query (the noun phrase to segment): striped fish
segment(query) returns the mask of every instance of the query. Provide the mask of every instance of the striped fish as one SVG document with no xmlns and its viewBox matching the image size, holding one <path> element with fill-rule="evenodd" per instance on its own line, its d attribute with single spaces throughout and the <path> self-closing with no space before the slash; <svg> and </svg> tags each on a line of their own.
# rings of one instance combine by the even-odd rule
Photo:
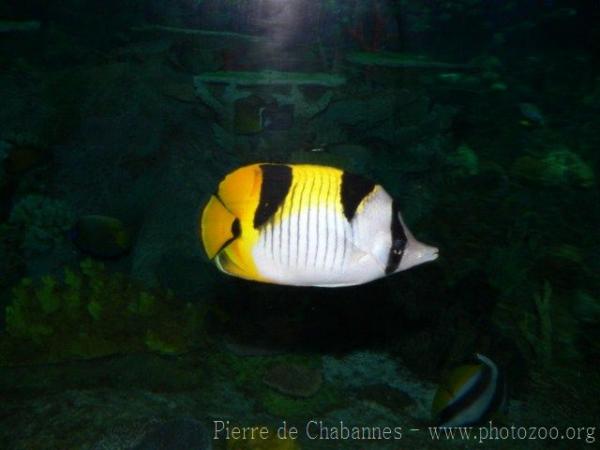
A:
<svg viewBox="0 0 600 450">
<path fill-rule="evenodd" d="M 470 426 L 480 424 L 486 421 L 495 413 L 504 409 L 506 402 L 506 386 L 503 374 L 492 360 L 478 353 L 474 363 L 461 366 L 453 370 L 440 386 L 433 401 L 432 413 L 438 425 L 444 427 Z"/>
<path fill-rule="evenodd" d="M 437 258 L 437 249 L 418 242 L 404 224 L 397 205 L 382 187 L 364 178 L 335 168 L 314 165 L 272 164 L 253 164 L 235 170 L 223 179 L 202 212 L 199 231 L 207 256 L 225 273 L 245 279 L 287 285 L 336 287 L 362 284 Z"/>
</svg>

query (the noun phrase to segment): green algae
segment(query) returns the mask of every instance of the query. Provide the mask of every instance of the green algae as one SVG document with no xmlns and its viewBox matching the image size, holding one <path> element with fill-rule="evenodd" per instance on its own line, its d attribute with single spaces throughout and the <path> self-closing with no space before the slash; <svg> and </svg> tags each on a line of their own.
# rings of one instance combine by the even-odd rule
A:
<svg viewBox="0 0 600 450">
<path fill-rule="evenodd" d="M 102 264 L 85 259 L 77 269 L 65 268 L 63 277 L 45 276 L 38 280 L 24 278 L 12 291 L 12 301 L 6 309 L 6 328 L 8 333 L 0 342 L 0 362 L 5 364 L 57 362 L 74 359 L 86 359 L 114 354 L 150 351 L 166 354 L 176 354 L 184 352 L 193 347 L 203 330 L 203 313 L 192 305 L 179 302 L 170 293 L 152 292 L 123 275 L 107 271 Z"/>
</svg>

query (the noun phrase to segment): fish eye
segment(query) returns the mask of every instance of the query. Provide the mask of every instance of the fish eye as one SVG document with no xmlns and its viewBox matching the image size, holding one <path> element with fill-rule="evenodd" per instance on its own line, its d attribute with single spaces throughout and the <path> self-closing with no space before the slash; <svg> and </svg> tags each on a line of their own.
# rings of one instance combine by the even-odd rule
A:
<svg viewBox="0 0 600 450">
<path fill-rule="evenodd" d="M 231 231 L 232 235 L 236 238 L 240 236 L 241 232 L 241 228 L 239 219 L 236 218 L 232 223 L 231 227 Z"/>
<path fill-rule="evenodd" d="M 396 255 L 399 255 L 403 253 L 403 245 L 404 241 L 400 239 L 396 239 L 393 241 L 392 248 L 392 253 Z"/>
</svg>

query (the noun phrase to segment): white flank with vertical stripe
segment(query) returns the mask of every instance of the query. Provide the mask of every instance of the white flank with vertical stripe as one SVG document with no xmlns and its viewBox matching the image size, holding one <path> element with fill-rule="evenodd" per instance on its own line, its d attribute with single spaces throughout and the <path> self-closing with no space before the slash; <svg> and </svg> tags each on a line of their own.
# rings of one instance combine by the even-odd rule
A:
<svg viewBox="0 0 600 450">
<path fill-rule="evenodd" d="M 327 199 L 321 194 L 322 201 L 309 208 L 294 208 L 295 214 L 289 214 L 289 205 L 283 205 L 261 231 L 261 237 L 253 252 L 253 257 L 259 271 L 265 278 L 281 284 L 312 286 L 346 286 L 360 284 L 383 276 L 390 242 L 391 200 L 384 190 L 380 190 L 375 194 L 350 224 L 339 208 L 335 208 L 335 202 L 339 193 L 331 192 Z M 306 189 L 298 200 L 304 205 L 308 204 L 310 190 Z M 316 199 L 317 193 L 313 192 L 311 198 Z M 295 196 L 300 195 L 297 189 Z"/>
</svg>

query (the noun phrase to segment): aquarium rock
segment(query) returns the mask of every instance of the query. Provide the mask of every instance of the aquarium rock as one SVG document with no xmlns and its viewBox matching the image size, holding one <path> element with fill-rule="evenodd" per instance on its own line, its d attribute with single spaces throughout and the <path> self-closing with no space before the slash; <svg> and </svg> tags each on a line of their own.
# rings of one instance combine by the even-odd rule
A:
<svg viewBox="0 0 600 450">
<path fill-rule="evenodd" d="M 207 137 L 213 133 L 207 123 L 192 123 L 194 130 L 187 130 L 184 142 L 176 152 L 172 152 L 161 176 L 154 179 L 154 183 L 161 187 L 155 194 L 153 201 L 145 210 L 143 220 L 137 233 L 132 254 L 132 275 L 151 286 L 158 286 L 160 282 L 182 294 L 187 299 L 193 296 L 199 300 L 208 296 L 195 294 L 213 292 L 207 286 L 215 281 L 215 273 L 209 270 L 200 270 L 194 274 L 190 266 L 180 270 L 177 266 L 171 267 L 166 272 L 163 264 L 178 260 L 180 264 L 194 261 L 194 267 L 202 266 L 202 261 L 196 261 L 202 255 L 198 247 L 197 235 L 188 231 L 197 228 L 198 211 L 202 204 L 204 196 L 218 180 L 217 176 L 222 170 L 220 164 L 227 164 L 232 156 L 228 152 L 231 147 L 219 148 Z M 178 288 L 174 288 L 171 283 L 178 283 Z M 212 124 L 224 132 L 222 128 Z"/>
<path fill-rule="evenodd" d="M 196 420 L 188 418 L 181 418 L 159 423 L 151 430 L 147 434 L 132 450 L 180 450 L 184 449 L 197 450 L 211 450 L 212 446 L 209 432 L 203 424 Z"/>
<path fill-rule="evenodd" d="M 469 64 L 451 63 L 433 61 L 423 55 L 416 55 L 388 52 L 352 52 L 347 55 L 346 59 L 351 63 L 362 66 L 378 66 L 390 68 L 407 69 L 425 69 L 448 70 L 473 70 L 477 67 Z"/>
<path fill-rule="evenodd" d="M 346 80 L 343 76 L 335 74 L 323 73 L 310 73 L 288 72 L 269 70 L 255 72 L 243 71 L 227 71 L 209 72 L 198 75 L 193 78 L 197 86 L 200 83 L 216 83 L 241 86 L 274 86 L 278 85 L 289 86 L 311 86 L 338 87 L 345 84 Z"/>
<path fill-rule="evenodd" d="M 207 72 L 193 77 L 197 95 L 205 104 L 216 112 L 226 123 L 231 124 L 234 114 L 233 110 L 235 101 L 251 96 L 257 87 L 272 86 L 281 86 L 289 90 L 285 92 L 272 93 L 280 105 L 293 105 L 296 117 L 303 118 L 310 118 L 325 109 L 331 100 L 332 92 L 328 91 L 318 98 L 309 100 L 301 90 L 299 86 L 314 86 L 328 88 L 334 88 L 343 85 L 346 81 L 344 77 L 340 75 L 323 73 L 304 73 L 273 71 L 259 71 L 255 72 L 240 71 Z M 225 85 L 225 89 L 220 98 L 216 97 L 210 85 Z"/>
<path fill-rule="evenodd" d="M 343 169 L 353 173 L 368 173 L 373 163 L 373 152 L 368 148 L 364 146 L 356 144 L 339 141 L 337 141 L 342 143 L 330 143 L 325 142 L 321 145 L 317 147 L 305 150 L 300 150 L 292 152 L 290 156 L 290 162 L 298 164 L 310 164 L 327 165 Z"/>
<path fill-rule="evenodd" d="M 158 32 L 179 35 L 193 35 L 205 37 L 213 37 L 221 40 L 226 39 L 232 39 L 240 41 L 259 43 L 264 42 L 264 38 L 257 36 L 232 32 L 184 28 L 160 25 L 144 25 L 142 26 L 136 26 L 131 28 L 131 31 L 138 32 Z"/>
<path fill-rule="evenodd" d="M 322 376 L 320 370 L 297 364 L 290 364 L 282 363 L 270 367 L 263 376 L 263 382 L 268 386 L 282 393 L 295 397 L 310 397 L 318 392 L 322 384 Z"/>
<path fill-rule="evenodd" d="M 389 118 L 393 116 L 396 104 L 395 96 L 388 91 L 378 95 L 372 95 L 362 98 L 351 97 L 342 99 L 331 103 L 324 115 L 323 120 L 327 120 L 343 126 L 350 126 L 356 129 L 366 131 L 375 127 Z"/>
<path fill-rule="evenodd" d="M 550 151 L 543 156 L 523 156 L 516 159 L 511 169 L 511 174 L 521 180 L 535 184 L 545 186 L 566 186 L 570 185 L 582 188 L 592 188 L 596 183 L 595 175 L 593 167 L 582 159 L 578 154 L 565 147 L 560 147 Z"/>
<path fill-rule="evenodd" d="M 383 384 L 407 394 L 415 404 L 408 409 L 409 414 L 415 419 L 428 419 L 430 415 L 430 406 L 436 389 L 434 385 L 419 380 L 411 373 L 386 354 L 367 351 L 351 353 L 350 355 L 340 359 L 327 355 L 323 359 L 323 372 L 325 381 L 341 387 L 354 389 Z"/>
</svg>

